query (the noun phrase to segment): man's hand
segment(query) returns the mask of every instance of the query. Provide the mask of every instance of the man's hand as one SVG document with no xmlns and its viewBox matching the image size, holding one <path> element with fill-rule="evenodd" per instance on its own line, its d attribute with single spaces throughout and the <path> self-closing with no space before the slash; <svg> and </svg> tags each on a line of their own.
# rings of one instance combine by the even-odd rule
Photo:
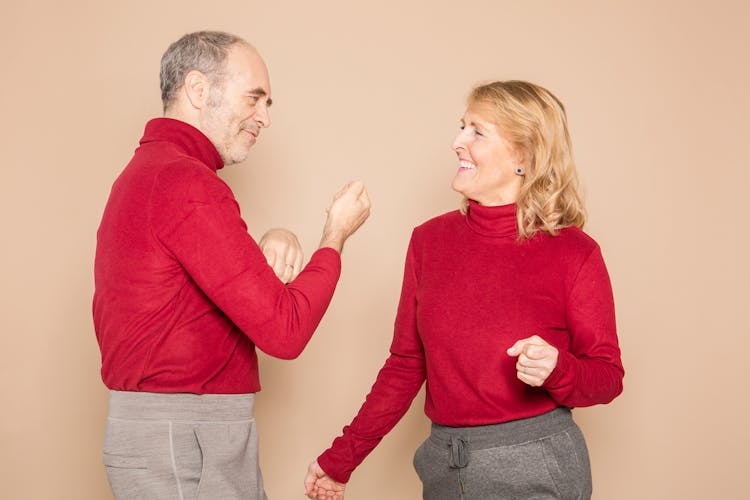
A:
<svg viewBox="0 0 750 500">
<path fill-rule="evenodd" d="M 288 230 L 279 228 L 275 228 L 267 231 L 259 241 L 259 245 L 268 263 L 273 269 L 278 278 L 285 283 L 292 281 L 298 275 L 302 268 L 304 256 L 302 248 L 296 236 Z"/>
<path fill-rule="evenodd" d="M 305 493 L 308 498 L 315 500 L 343 500 L 344 496 L 345 484 L 336 482 L 325 473 L 320 467 L 316 460 L 310 464 L 305 480 Z"/>
<path fill-rule="evenodd" d="M 507 350 L 508 355 L 518 357 L 516 366 L 518 379 L 527 384 L 534 387 L 541 387 L 557 365 L 558 357 L 558 350 L 539 336 L 535 335 L 534 336 L 517 341 L 512 347 Z"/>
<path fill-rule="evenodd" d="M 344 243 L 365 221 L 369 217 L 371 204 L 364 185 L 361 181 L 353 181 L 346 185 L 335 195 L 332 203 L 327 210 L 328 217 L 324 229 L 320 247 L 331 247 L 341 253 Z"/>
</svg>

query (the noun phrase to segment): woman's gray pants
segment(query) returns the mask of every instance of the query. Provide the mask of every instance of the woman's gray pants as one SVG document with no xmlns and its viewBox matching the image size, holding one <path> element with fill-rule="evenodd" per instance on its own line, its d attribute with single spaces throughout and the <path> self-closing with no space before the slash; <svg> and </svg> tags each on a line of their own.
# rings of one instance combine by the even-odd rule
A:
<svg viewBox="0 0 750 500">
<path fill-rule="evenodd" d="M 589 457 L 583 436 L 567 408 L 559 408 L 539 416 L 493 425 L 457 428 L 433 424 L 430 436 L 417 450 L 414 457 L 414 466 L 423 484 L 423 499 L 428 500 L 513 500 L 590 499 L 592 488 Z"/>
</svg>

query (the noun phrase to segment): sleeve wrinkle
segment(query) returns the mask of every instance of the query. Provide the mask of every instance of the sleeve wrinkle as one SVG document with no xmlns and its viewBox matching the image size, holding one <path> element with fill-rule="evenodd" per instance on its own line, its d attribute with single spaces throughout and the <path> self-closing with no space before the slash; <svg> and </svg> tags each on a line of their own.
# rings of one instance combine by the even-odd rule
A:
<svg viewBox="0 0 750 500">
<path fill-rule="evenodd" d="M 608 274 L 598 245 L 594 245 L 577 270 L 566 295 L 566 322 L 571 335 L 569 351 L 561 352 L 558 364 L 545 387 L 558 404 L 574 407 L 588 406 L 611 402 L 621 391 L 622 368 L 614 318 L 614 305 Z"/>
</svg>

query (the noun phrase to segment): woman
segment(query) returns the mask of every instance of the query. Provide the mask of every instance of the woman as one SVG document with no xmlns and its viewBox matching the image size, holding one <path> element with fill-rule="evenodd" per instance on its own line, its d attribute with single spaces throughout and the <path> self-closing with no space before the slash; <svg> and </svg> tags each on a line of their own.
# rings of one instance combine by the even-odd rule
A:
<svg viewBox="0 0 750 500">
<path fill-rule="evenodd" d="M 615 326 L 614 306 L 609 278 L 598 245 L 581 230 L 586 219 L 578 188 L 564 106 L 545 88 L 522 81 L 502 81 L 479 86 L 472 91 L 453 147 L 460 165 L 451 186 L 466 198 L 461 209 L 433 219 L 414 229 L 407 254 L 404 279 L 390 355 L 354 421 L 312 465 L 305 482 L 309 498 L 343 498 L 344 486 L 352 472 L 406 412 L 423 382 L 427 381 L 425 413 L 433 421 L 431 434 L 415 453 L 414 464 L 423 485 L 423 498 L 432 500 L 451 499 L 590 498 L 591 490 L 590 466 L 583 436 L 571 417 L 570 408 L 611 402 L 621 392 L 623 373 Z"/>
</svg>

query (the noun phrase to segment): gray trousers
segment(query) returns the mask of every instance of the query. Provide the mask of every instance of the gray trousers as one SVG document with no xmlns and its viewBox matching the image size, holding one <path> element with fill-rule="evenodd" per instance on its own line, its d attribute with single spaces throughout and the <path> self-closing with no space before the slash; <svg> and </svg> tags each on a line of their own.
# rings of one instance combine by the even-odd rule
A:
<svg viewBox="0 0 750 500">
<path fill-rule="evenodd" d="M 163 394 L 111 391 L 103 451 L 103 460 L 111 488 L 116 500 L 267 500 L 258 463 L 258 437 L 253 415 L 254 394 L 230 395 Z"/>
<path fill-rule="evenodd" d="M 567 408 L 558 408 L 544 415 L 494 425 L 456 428 L 433 424 L 430 436 L 417 450 L 414 457 L 414 466 L 423 484 L 423 499 L 428 500 L 515 500 L 590 499 L 592 489 L 589 456 L 583 436 Z"/>
</svg>

